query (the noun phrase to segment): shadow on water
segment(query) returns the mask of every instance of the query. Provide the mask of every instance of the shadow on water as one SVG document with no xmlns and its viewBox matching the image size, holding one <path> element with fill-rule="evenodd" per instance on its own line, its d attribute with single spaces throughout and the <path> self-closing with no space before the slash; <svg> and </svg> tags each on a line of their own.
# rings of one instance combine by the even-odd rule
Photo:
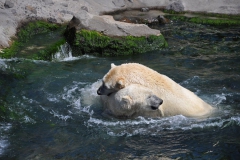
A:
<svg viewBox="0 0 240 160">
<path fill-rule="evenodd" d="M 240 59 L 239 52 L 240 37 L 239 28 L 218 28 L 209 26 L 178 22 L 173 22 L 163 26 L 158 26 L 167 39 L 169 47 L 161 50 L 127 57 L 117 57 L 107 58 L 87 56 L 74 57 L 51 62 L 41 61 L 34 61 L 26 59 L 0 59 L 0 88 L 0 108 L 1 112 L 0 133 L 0 156 L 4 159 L 135 159 L 156 159 L 162 157 L 185 159 L 238 159 L 240 155 L 240 139 L 239 135 L 240 129 L 240 67 L 239 63 Z M 121 120 L 102 114 L 102 108 L 96 92 L 104 75 L 110 68 L 110 63 L 120 64 L 129 62 L 135 62 L 143 64 L 157 71 L 170 77 L 180 84 L 189 89 L 219 110 L 210 117 L 199 119 L 190 118 L 180 115 L 163 118 L 147 118 L 139 117 L 135 119 Z"/>
</svg>

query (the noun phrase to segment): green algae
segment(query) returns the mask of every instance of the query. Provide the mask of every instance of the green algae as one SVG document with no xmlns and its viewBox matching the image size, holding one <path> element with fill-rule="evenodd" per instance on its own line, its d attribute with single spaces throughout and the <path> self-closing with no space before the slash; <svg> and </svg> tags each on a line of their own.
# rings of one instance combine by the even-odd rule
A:
<svg viewBox="0 0 240 160">
<path fill-rule="evenodd" d="M 116 37 L 110 37 L 96 31 L 91 31 L 83 29 L 75 33 L 75 39 L 72 44 L 73 50 L 79 54 L 91 54 L 103 56 L 116 56 L 131 55 L 159 49 L 164 48 L 162 47 L 167 47 L 167 43 L 163 36 L 163 35 L 156 36 L 152 35 L 147 37 L 143 36 L 139 37 L 132 36 Z"/>
<path fill-rule="evenodd" d="M 168 14 L 164 16 L 167 18 L 173 20 L 178 20 L 182 21 L 195 23 L 200 24 L 210 25 L 217 26 L 239 26 L 240 24 L 240 16 L 238 15 L 227 15 L 223 14 L 207 13 L 184 13 L 186 14 L 180 13 L 178 14 L 174 12 L 175 13 Z"/>
<path fill-rule="evenodd" d="M 9 58 L 16 57 L 32 59 L 51 60 L 51 55 L 57 51 L 60 45 L 65 43 L 65 42 L 64 38 L 59 36 L 50 42 L 44 45 L 45 46 L 40 48 L 42 49 L 36 49 L 39 48 L 40 44 L 36 43 L 35 45 L 35 49 L 28 51 L 25 53 L 26 48 L 30 46 L 35 36 L 40 35 L 45 35 L 52 32 L 60 32 L 59 34 L 63 35 L 62 34 L 64 27 L 59 25 L 50 23 L 43 21 L 33 21 L 35 22 L 30 22 L 24 25 L 18 29 L 17 38 L 13 39 L 13 43 L 12 43 L 11 47 L 4 49 L 0 55 L 0 57 L 5 58 Z"/>
</svg>

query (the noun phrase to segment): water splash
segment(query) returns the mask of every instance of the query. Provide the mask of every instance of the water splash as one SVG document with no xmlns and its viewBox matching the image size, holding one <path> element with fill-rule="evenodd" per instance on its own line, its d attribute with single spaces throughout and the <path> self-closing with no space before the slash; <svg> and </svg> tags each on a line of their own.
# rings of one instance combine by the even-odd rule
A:
<svg viewBox="0 0 240 160">
<path fill-rule="evenodd" d="M 67 119 L 72 119 L 72 117 L 68 115 L 62 115 L 58 113 L 53 110 L 51 110 L 50 113 L 54 115 L 53 116 L 65 121 L 69 120 Z"/>
<path fill-rule="evenodd" d="M 90 109 L 90 106 L 99 101 L 98 96 L 96 93 L 96 89 L 100 86 L 101 82 L 100 80 L 96 82 L 81 89 L 82 106 L 89 105 L 86 107 L 81 107 L 81 111 L 85 110 L 85 113 L 89 114 L 89 119 L 85 123 L 86 126 L 95 128 L 97 126 L 100 130 L 104 130 L 108 135 L 113 136 L 122 136 L 145 135 L 159 135 L 163 131 L 189 130 L 203 130 L 208 129 L 213 127 L 222 128 L 227 127 L 234 123 L 235 124 L 240 126 L 240 120 L 239 116 L 235 116 L 229 117 L 229 112 L 224 110 L 217 110 L 217 113 L 211 117 L 206 118 L 204 119 L 200 119 L 190 118 L 180 115 L 170 117 L 158 118 L 151 118 L 139 117 L 135 119 L 121 120 L 116 119 L 112 117 L 108 117 L 106 118 L 100 117 Z M 216 106 L 222 103 L 226 98 L 226 94 L 215 94 L 211 95 L 200 95 L 208 97 L 208 101 Z M 192 79 L 185 82 L 195 82 L 196 79 L 200 80 L 197 76 Z"/>
<path fill-rule="evenodd" d="M 8 68 L 8 66 L 1 58 L 0 60 L 0 69 L 4 71 Z"/>
<path fill-rule="evenodd" d="M 52 55 L 52 60 L 55 61 L 61 61 L 65 59 L 70 59 L 74 58 L 72 56 L 72 51 L 70 45 L 68 43 L 64 43 L 66 44 L 61 45 L 59 49 L 59 51 Z"/>
<path fill-rule="evenodd" d="M 79 56 L 77 57 L 73 57 L 72 55 L 72 51 L 71 46 L 67 43 L 64 44 L 59 47 L 59 51 L 52 55 L 52 61 L 72 61 L 84 58 L 95 58 L 94 56 L 86 55 Z"/>
<path fill-rule="evenodd" d="M 2 155 L 6 149 L 7 149 L 10 144 L 9 140 L 8 142 L 8 137 L 6 133 L 9 132 L 9 131 L 12 127 L 13 126 L 9 123 L 0 123 L 0 155 Z"/>
</svg>

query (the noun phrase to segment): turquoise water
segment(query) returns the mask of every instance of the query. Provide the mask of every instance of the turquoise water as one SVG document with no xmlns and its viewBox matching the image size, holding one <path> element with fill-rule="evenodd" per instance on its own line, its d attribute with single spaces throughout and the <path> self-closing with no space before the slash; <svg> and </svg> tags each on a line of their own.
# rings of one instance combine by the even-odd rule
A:
<svg viewBox="0 0 240 160">
<path fill-rule="evenodd" d="M 124 57 L 96 57 L 88 55 L 56 59 L 52 62 L 31 60 L 18 58 L 7 59 L 0 59 L 0 104 L 1 108 L 0 129 L 0 158 L 5 159 L 134 159 L 152 159 L 162 157 L 186 159 L 238 159 L 240 155 L 240 60 L 239 50 L 240 42 L 240 28 L 219 28 L 208 26 L 177 22 L 162 26 L 155 26 L 161 30 L 169 44 L 168 48 L 139 55 Z M 128 62 L 135 62 L 143 64 L 157 71 L 170 77 L 178 83 L 189 89 L 216 108 L 217 112 L 210 117 L 203 119 L 188 118 L 181 115 L 163 118 L 147 118 L 139 117 L 134 119 L 120 120 L 104 114 L 96 92 L 102 77 L 108 72 L 111 63 L 120 64 Z"/>
</svg>

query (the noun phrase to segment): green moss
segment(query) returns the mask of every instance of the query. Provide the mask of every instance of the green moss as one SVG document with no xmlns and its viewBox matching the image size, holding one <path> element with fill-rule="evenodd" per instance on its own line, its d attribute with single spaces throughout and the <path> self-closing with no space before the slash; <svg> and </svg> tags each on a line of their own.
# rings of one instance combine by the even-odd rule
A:
<svg viewBox="0 0 240 160">
<path fill-rule="evenodd" d="M 58 29 L 60 26 L 56 24 L 48 23 L 44 21 L 34 21 L 36 22 L 31 22 L 25 25 L 21 28 L 20 29 L 17 35 L 18 39 L 18 41 L 22 42 L 26 42 L 29 41 L 29 40 L 32 36 L 40 33 L 44 33 Z"/>
<path fill-rule="evenodd" d="M 6 112 L 6 108 L 4 106 L 0 106 L 0 112 L 1 114 Z"/>
<path fill-rule="evenodd" d="M 154 36 L 154 35 L 147 37 L 142 36 L 142 37 L 127 36 L 125 37 L 109 37 L 102 34 L 96 31 L 92 31 L 86 30 L 82 30 L 76 33 L 76 37 L 74 42 L 72 45 L 75 51 L 75 53 L 82 54 L 90 53 L 91 54 L 106 56 L 112 56 L 129 55 L 147 52 L 147 51 L 156 50 L 165 47 L 167 47 L 167 43 L 162 35 L 158 36 Z"/>
<path fill-rule="evenodd" d="M 0 121 L 6 121 L 15 120 L 19 118 L 19 116 L 13 111 L 12 111 L 8 108 L 4 106 L 0 106 Z"/>
<path fill-rule="evenodd" d="M 17 34 L 17 39 L 13 39 L 13 42 L 10 48 L 3 49 L 3 53 L 0 54 L 1 57 L 4 58 L 10 58 L 18 56 L 18 54 L 21 50 L 23 48 L 28 44 L 32 37 L 38 34 L 49 33 L 47 32 L 55 31 L 61 27 L 61 26 L 56 24 L 48 23 L 44 21 L 34 21 L 36 22 L 31 22 L 24 25 L 20 28 L 17 30 L 19 30 Z M 58 47 L 65 42 L 63 39 L 61 39 L 56 42 L 47 46 L 46 48 L 41 51 L 34 53 L 33 53 L 28 57 L 31 57 L 31 59 L 36 59 L 49 60 L 51 56 L 52 53 L 56 52 Z M 21 58 L 21 53 L 20 56 Z"/>
<path fill-rule="evenodd" d="M 59 50 L 59 46 L 60 46 L 66 42 L 65 39 L 61 38 L 63 39 L 61 39 L 58 41 L 52 44 L 51 44 L 44 49 L 43 49 L 36 53 L 32 56 L 34 58 L 32 59 L 39 60 L 46 60 L 50 61 L 52 58 L 51 54 L 52 56 L 52 54 L 57 52 Z"/>
<path fill-rule="evenodd" d="M 239 26 L 240 24 L 240 17 L 238 16 L 234 16 L 215 14 L 204 14 L 204 16 L 200 14 L 194 14 L 189 17 L 183 15 L 179 15 L 173 14 L 175 15 L 166 15 L 165 17 L 170 19 L 173 20 L 179 20 L 189 22 L 200 24 L 205 24 L 217 26 Z M 218 17 L 213 17 L 213 16 L 217 16 Z"/>
</svg>

